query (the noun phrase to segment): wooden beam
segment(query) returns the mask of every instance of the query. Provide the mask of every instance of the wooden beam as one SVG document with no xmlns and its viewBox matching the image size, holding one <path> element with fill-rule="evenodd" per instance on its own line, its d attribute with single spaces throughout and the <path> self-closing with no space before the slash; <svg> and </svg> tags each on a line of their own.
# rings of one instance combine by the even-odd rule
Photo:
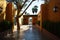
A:
<svg viewBox="0 0 60 40">
<path fill-rule="evenodd" d="M 18 16 L 21 10 L 27 1 L 28 0 L 25 0 L 24 4 L 21 6 L 18 2 L 17 5 L 18 11 L 17 16 Z"/>
<path fill-rule="evenodd" d="M 34 1 L 31 1 L 31 2 L 27 7 L 22 14 L 17 17 L 20 18 L 29 7 L 32 3 Z"/>
</svg>

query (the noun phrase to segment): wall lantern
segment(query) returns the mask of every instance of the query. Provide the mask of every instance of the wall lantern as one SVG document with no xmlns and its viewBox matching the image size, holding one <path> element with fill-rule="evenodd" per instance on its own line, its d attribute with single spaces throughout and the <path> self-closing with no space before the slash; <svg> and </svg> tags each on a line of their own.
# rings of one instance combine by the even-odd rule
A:
<svg viewBox="0 0 60 40">
<path fill-rule="evenodd" d="M 53 11 L 56 12 L 58 11 L 58 7 L 56 6 L 54 6 Z"/>
</svg>

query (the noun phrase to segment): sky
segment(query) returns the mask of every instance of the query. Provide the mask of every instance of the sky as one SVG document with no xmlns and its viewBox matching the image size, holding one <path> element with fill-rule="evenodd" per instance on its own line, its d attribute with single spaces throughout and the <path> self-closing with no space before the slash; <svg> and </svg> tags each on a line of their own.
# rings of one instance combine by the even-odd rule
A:
<svg viewBox="0 0 60 40">
<path fill-rule="evenodd" d="M 36 4 L 38 7 L 38 12 L 36 13 L 33 14 L 38 14 L 38 13 L 41 9 L 40 7 L 42 6 L 39 6 L 45 2 L 42 0 L 37 0 L 33 2 L 26 11 L 28 13 L 32 15 L 33 13 L 32 14 L 32 9 Z M 28 0 L 31 1 L 26 3 L 29 4 L 24 8 L 23 8 L 21 12 L 23 12 L 27 6 L 28 6 L 32 0 Z M 15 5 L 15 7 L 16 7 L 16 6 Z"/>
<path fill-rule="evenodd" d="M 29 7 L 26 11 L 28 11 L 26 12 L 32 15 L 33 13 L 32 14 L 32 9 L 36 4 L 38 7 L 38 12 L 34 14 L 39 14 L 37 13 L 41 10 L 40 5 L 44 3 L 44 1 L 40 0 L 38 1 L 34 1 Z"/>
<path fill-rule="evenodd" d="M 41 9 L 40 7 L 42 7 L 39 5 L 44 4 L 44 1 L 42 0 L 37 0 L 35 1 L 30 5 L 26 11 L 28 13 L 31 15 L 35 15 L 38 14 Z M 32 14 L 34 13 L 32 13 L 32 9 L 36 4 L 38 6 L 38 10 L 37 13 Z M 27 2 L 27 6 L 25 8 L 24 6 L 21 12 L 22 14 L 24 10 L 25 10 L 32 0 L 28 1 L 30 2 Z"/>
</svg>

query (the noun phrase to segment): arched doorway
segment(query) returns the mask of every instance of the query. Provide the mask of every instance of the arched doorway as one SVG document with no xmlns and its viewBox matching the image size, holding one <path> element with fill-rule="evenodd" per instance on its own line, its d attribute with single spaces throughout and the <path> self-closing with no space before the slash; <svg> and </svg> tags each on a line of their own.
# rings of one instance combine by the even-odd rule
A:
<svg viewBox="0 0 60 40">
<path fill-rule="evenodd" d="M 28 22 L 29 25 L 32 25 L 32 17 L 29 17 Z"/>
<path fill-rule="evenodd" d="M 23 15 L 23 25 L 27 25 L 30 24 L 34 25 L 36 23 L 37 19 L 37 15 Z"/>
</svg>

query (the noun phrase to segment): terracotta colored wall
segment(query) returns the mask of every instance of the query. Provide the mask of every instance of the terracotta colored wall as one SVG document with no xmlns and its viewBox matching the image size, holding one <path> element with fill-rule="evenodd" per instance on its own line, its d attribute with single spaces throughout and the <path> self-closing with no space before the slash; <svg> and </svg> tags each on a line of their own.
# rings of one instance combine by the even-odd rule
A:
<svg viewBox="0 0 60 40">
<path fill-rule="evenodd" d="M 41 12 L 38 13 L 38 18 L 37 18 L 39 22 L 40 20 Z"/>
<path fill-rule="evenodd" d="M 37 21 L 38 20 L 37 17 L 32 17 L 32 24 L 34 25 Z"/>
<path fill-rule="evenodd" d="M 6 11 L 6 20 L 13 22 L 12 20 L 13 20 L 12 8 L 12 3 L 8 3 L 10 4 L 7 4 Z"/>
<path fill-rule="evenodd" d="M 41 5 L 41 9 L 42 21 L 49 20 L 49 21 L 58 22 L 60 21 L 60 4 L 59 6 L 60 2 L 57 0 L 49 0 L 51 1 L 47 4 L 43 4 Z M 58 8 L 57 12 L 54 12 L 53 9 L 56 5 Z"/>
<path fill-rule="evenodd" d="M 60 2 L 59 0 L 53 0 L 55 1 L 52 0 L 51 1 L 48 5 L 49 10 L 48 13 L 48 20 L 55 22 L 59 22 L 60 20 L 60 4 L 59 6 Z M 54 12 L 53 10 L 54 6 L 57 6 L 58 8 L 57 12 Z"/>
<path fill-rule="evenodd" d="M 29 17 L 24 16 L 23 19 L 23 24 L 26 24 L 27 26 L 28 22 Z"/>
<path fill-rule="evenodd" d="M 60 30 L 59 32 L 60 28 L 59 30 L 60 26 L 60 0 L 49 0 L 51 1 L 47 4 L 42 4 L 41 7 L 41 17 L 42 21 L 41 19 L 42 23 L 41 21 L 41 26 L 47 30 L 48 31 L 60 37 Z M 57 12 L 54 12 L 53 8 L 56 6 L 57 8 Z"/>
<path fill-rule="evenodd" d="M 51 1 L 47 4 L 42 4 L 41 7 L 41 14 L 40 18 L 41 16 L 40 25 L 42 29 L 44 21 L 56 22 L 60 22 L 60 0 L 49 0 Z M 54 12 L 53 9 L 56 5 L 58 7 L 57 12 Z M 53 29 L 54 29 L 54 28 L 53 27 Z M 53 30 L 53 32 L 54 32 L 54 31 Z M 57 32 L 57 31 L 56 30 L 56 32 Z"/>
<path fill-rule="evenodd" d="M 41 20 L 42 22 L 48 20 L 48 9 L 46 4 L 42 4 L 41 7 Z"/>
</svg>

